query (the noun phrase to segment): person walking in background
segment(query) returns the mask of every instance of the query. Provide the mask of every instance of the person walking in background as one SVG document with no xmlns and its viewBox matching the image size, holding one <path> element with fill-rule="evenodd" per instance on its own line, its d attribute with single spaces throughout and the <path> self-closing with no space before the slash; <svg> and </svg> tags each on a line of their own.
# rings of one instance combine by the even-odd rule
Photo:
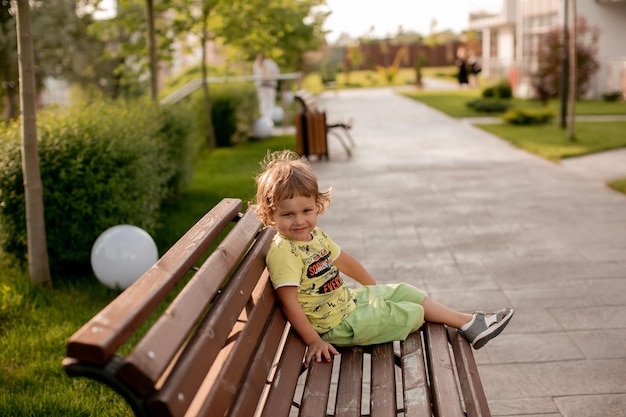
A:
<svg viewBox="0 0 626 417">
<path fill-rule="evenodd" d="M 255 81 L 259 103 L 259 110 L 261 117 L 263 117 L 272 120 L 271 114 L 276 102 L 276 90 L 278 82 L 276 78 L 280 73 L 278 65 L 270 58 L 265 57 L 263 53 L 258 53 L 253 66 L 253 74 L 255 77 Z"/>
<path fill-rule="evenodd" d="M 467 62 L 469 69 L 469 88 L 475 88 L 479 87 L 478 78 L 478 74 L 482 71 L 480 59 L 472 48 L 471 50 L 470 48 Z"/>
<path fill-rule="evenodd" d="M 330 201 L 330 190 L 320 192 L 316 176 L 309 162 L 292 151 L 278 151 L 268 155 L 262 163 L 262 172 L 256 177 L 257 193 L 252 206 L 266 226 L 275 228 L 277 232 L 266 257 L 270 277 L 285 316 L 308 347 L 305 359 L 306 367 L 312 361 L 330 361 L 338 352 L 334 346 L 370 345 L 405 339 L 410 333 L 419 329 L 425 321 L 442 323 L 459 330 L 475 349 L 479 349 L 503 330 L 512 318 L 514 310 L 508 307 L 489 314 L 478 312 L 470 314 L 454 310 L 430 298 L 422 291 L 406 283 L 379 285 L 361 263 L 335 243 L 317 224 L 318 216 L 323 214 Z M 346 275 L 362 285 L 356 289 L 350 288 L 344 279 Z"/>
<path fill-rule="evenodd" d="M 457 54 L 456 65 L 458 69 L 458 73 L 457 75 L 460 88 L 466 88 L 469 82 L 468 75 L 468 71 L 467 52 L 465 47 L 458 47 Z"/>
</svg>

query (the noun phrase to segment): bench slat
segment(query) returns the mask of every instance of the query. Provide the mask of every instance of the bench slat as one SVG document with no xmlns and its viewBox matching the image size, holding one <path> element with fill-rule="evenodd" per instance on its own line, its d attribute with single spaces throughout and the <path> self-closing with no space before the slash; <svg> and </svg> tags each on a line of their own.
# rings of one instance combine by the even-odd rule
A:
<svg viewBox="0 0 626 417">
<path fill-rule="evenodd" d="M 191 331 L 196 325 L 199 319 L 213 299 L 235 264 L 238 263 L 261 227 L 261 223 L 254 211 L 248 211 L 228 234 L 175 299 L 128 356 L 119 371 L 119 377 L 140 392 L 149 393 L 154 387 L 187 339 Z M 221 347 L 237 317 L 236 315 L 231 322 L 223 322 L 204 333 L 194 333 L 208 339 L 207 343 L 213 343 Z M 256 259 L 257 266 L 264 268 L 263 257 Z M 245 303 L 248 298 L 244 297 L 240 302 Z M 219 317 L 212 314 L 211 318 L 215 320 Z M 250 287 L 248 295 L 252 292 Z"/>
<path fill-rule="evenodd" d="M 279 306 L 275 304 L 275 309 L 266 316 L 271 317 L 269 325 L 264 331 L 261 343 L 253 356 L 247 375 L 241 386 L 239 394 L 235 400 L 233 408 L 229 416 L 232 417 L 247 417 L 253 415 L 264 392 L 267 387 L 268 376 L 271 374 L 275 362 L 276 354 L 281 345 L 283 335 L 288 327 L 287 322 Z M 200 415 L 207 417 L 213 416 L 212 409 L 204 406 L 206 413 Z"/>
<path fill-rule="evenodd" d="M 396 390 L 395 367 L 395 357 L 393 343 L 389 342 L 384 344 L 373 346 L 371 356 L 371 393 L 370 404 L 372 417 L 395 417 L 397 412 Z"/>
<path fill-rule="evenodd" d="M 335 417 L 361 417 L 362 398 L 364 350 L 362 347 L 341 348 L 340 369 L 338 380 L 337 394 L 335 408 Z"/>
<path fill-rule="evenodd" d="M 276 372 L 271 382 L 268 394 L 261 417 L 277 417 L 288 416 L 291 407 L 297 384 L 301 371 L 306 346 L 302 340 L 294 331 L 290 331 L 287 337 L 283 351 L 276 368 Z"/>
<path fill-rule="evenodd" d="M 464 416 L 461 406 L 461 401 L 456 380 L 452 361 L 450 355 L 447 333 L 444 326 L 430 323 L 426 323 L 424 332 L 425 336 L 432 398 L 435 415 L 440 417 L 453 416 Z"/>
<path fill-rule="evenodd" d="M 300 416 L 325 416 L 328 406 L 332 374 L 333 362 L 322 361 L 320 363 L 312 361 L 308 369 L 301 403 Z"/>
<path fill-rule="evenodd" d="M 184 416 L 189 406 L 193 410 L 189 415 L 212 415 L 206 411 L 214 409 L 213 415 L 222 415 L 232 404 L 246 374 L 261 338 L 267 336 L 266 322 L 276 308 L 274 294 L 267 290 L 260 293 L 255 290 L 254 305 L 247 313 L 243 313 L 238 322 L 234 324 L 233 329 L 223 349 L 216 353 L 223 344 L 212 343 L 201 337 L 192 340 L 180 361 L 159 393 L 151 400 L 150 408 L 155 415 Z M 180 393 L 197 392 L 200 402 L 189 396 L 181 399 Z M 204 334 L 207 330 L 204 322 L 199 332 Z M 209 370 L 212 363 L 218 364 Z"/>
<path fill-rule="evenodd" d="M 424 352 L 420 332 L 413 332 L 400 344 L 401 350 L 402 378 L 403 387 L 404 413 L 405 417 L 431 417 L 431 403 L 424 357 Z"/>
<path fill-rule="evenodd" d="M 279 339 L 282 328 L 277 331 L 273 329 L 271 323 L 267 325 L 268 317 L 272 317 L 277 309 L 275 296 L 271 287 L 268 283 L 268 277 L 266 273 L 253 293 L 253 307 L 249 309 L 249 316 L 239 318 L 245 328 L 230 336 L 234 346 L 225 359 L 219 362 L 223 362 L 222 368 L 215 373 L 212 368 L 207 378 L 210 386 L 210 392 L 206 394 L 206 399 L 199 409 L 198 415 L 210 415 L 211 409 L 214 415 L 223 415 L 232 406 L 237 393 L 236 389 L 241 389 L 245 375 L 250 372 L 250 365 L 255 366 L 257 360 L 263 361 L 263 355 L 258 359 L 251 360 L 252 356 L 259 357 L 259 352 L 267 349 L 261 344 L 257 349 L 258 341 L 266 337 Z M 245 390 L 252 396 L 256 386 Z M 275 351 L 276 345 L 269 348 Z M 284 320 L 282 325 L 284 329 Z"/>
<path fill-rule="evenodd" d="M 222 293 L 212 307 L 211 314 L 203 321 L 158 394 L 153 401 L 170 405 L 171 415 L 179 416 L 184 414 L 192 399 L 179 400 L 180 393 L 195 392 L 204 382 L 212 386 L 208 400 L 221 402 L 220 407 L 227 407 L 241 382 L 243 374 L 248 370 L 249 362 L 261 340 L 270 314 L 274 308 L 276 299 L 272 291 L 268 291 L 269 277 L 265 270 L 264 255 L 268 250 L 274 231 L 266 228 L 259 235 L 257 240 L 244 259 L 236 273 L 229 281 Z M 222 367 L 218 371 L 207 374 L 213 363 L 220 363 Z M 228 333 L 224 331 L 234 327 L 234 332 Z M 253 293 L 251 303 L 248 301 Z"/>
<path fill-rule="evenodd" d="M 249 363 L 262 338 L 268 337 L 266 323 L 274 310 L 278 309 L 275 296 L 265 267 L 264 258 L 274 233 L 272 229 L 265 229 L 259 235 L 255 243 L 241 263 L 237 272 L 229 281 L 222 293 L 212 307 L 211 314 L 200 326 L 158 394 L 151 401 L 150 407 L 155 410 L 160 409 L 167 409 L 167 415 L 182 416 L 194 400 L 189 396 L 181 400 L 180 393 L 203 391 L 199 396 L 206 399 L 206 404 L 198 404 L 200 416 L 206 408 L 220 410 L 220 416 L 231 405 L 245 373 L 249 371 Z M 208 371 L 213 363 L 218 363 L 222 366 Z M 233 331 L 227 334 L 223 330 L 233 327 Z M 221 339 L 224 334 L 228 339 Z M 283 318 L 282 327 L 286 324 Z"/>
<path fill-rule="evenodd" d="M 138 280 L 117 297 L 73 335 L 69 339 L 67 347 L 67 356 L 84 362 L 103 365 L 110 360 L 117 351 L 146 319 L 167 297 L 173 289 L 226 226 L 236 217 L 243 207 L 240 199 L 224 199 L 204 216 L 152 267 Z"/>
<path fill-rule="evenodd" d="M 481 381 L 478 373 L 478 369 L 473 354 L 472 349 L 457 330 L 449 329 L 449 335 L 454 353 L 459 380 L 464 398 L 467 416 L 470 417 L 491 417 L 491 415 Z"/>
</svg>

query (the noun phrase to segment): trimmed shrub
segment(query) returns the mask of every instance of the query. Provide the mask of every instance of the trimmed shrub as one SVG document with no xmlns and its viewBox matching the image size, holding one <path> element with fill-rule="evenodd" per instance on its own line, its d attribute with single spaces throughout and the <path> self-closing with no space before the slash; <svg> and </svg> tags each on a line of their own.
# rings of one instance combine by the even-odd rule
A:
<svg viewBox="0 0 626 417">
<path fill-rule="evenodd" d="M 482 93 L 482 97 L 487 98 L 494 98 L 509 99 L 513 97 L 512 88 L 508 83 L 503 81 L 493 86 L 488 87 L 484 89 Z"/>
<path fill-rule="evenodd" d="M 52 114 L 42 114 L 38 122 L 40 170 L 43 186 L 47 242 L 52 272 L 85 272 L 89 268 L 90 252 L 94 241 L 105 229 L 118 224 L 133 224 L 152 234 L 158 225 L 161 204 L 164 200 L 180 191 L 189 175 L 189 125 L 179 113 L 184 113 L 183 109 L 164 109 L 156 105 L 141 103 L 130 105 L 116 104 L 93 104 L 81 109 L 74 108 Z M 26 253 L 26 233 L 24 191 L 21 166 L 19 130 L 17 126 L 7 131 L 0 142 L 0 243 L 6 251 L 24 260 Z"/>
<path fill-rule="evenodd" d="M 471 108 L 479 112 L 492 113 L 502 113 L 508 110 L 511 106 L 511 104 L 505 101 L 492 99 L 476 99 L 466 103 L 466 106 Z"/>
<path fill-rule="evenodd" d="M 250 83 L 226 83 L 210 85 L 210 92 L 212 117 L 216 138 L 216 146 L 223 147 L 247 141 L 251 135 L 251 128 L 254 122 L 259 115 L 257 94 L 254 85 Z M 194 95 L 194 103 L 202 137 L 207 137 L 208 124 L 204 112 L 203 94 L 199 93 Z"/>
<path fill-rule="evenodd" d="M 623 95 L 621 91 L 612 91 L 614 92 L 603 93 L 602 96 L 604 101 L 609 102 L 614 102 L 619 101 L 621 100 Z"/>
<path fill-rule="evenodd" d="M 502 116 L 504 120 L 508 123 L 516 125 L 533 125 L 544 124 L 550 122 L 554 116 L 553 112 L 550 108 L 535 109 L 511 109 Z"/>
</svg>

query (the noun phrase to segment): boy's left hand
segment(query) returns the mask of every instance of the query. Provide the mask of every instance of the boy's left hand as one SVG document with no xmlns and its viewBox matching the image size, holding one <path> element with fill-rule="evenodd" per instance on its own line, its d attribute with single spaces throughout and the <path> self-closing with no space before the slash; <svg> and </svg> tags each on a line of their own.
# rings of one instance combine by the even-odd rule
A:
<svg viewBox="0 0 626 417">
<path fill-rule="evenodd" d="M 327 362 L 331 362 L 333 355 L 339 354 L 335 347 L 329 343 L 322 340 L 323 339 L 319 339 L 308 345 L 308 347 L 305 359 L 305 367 L 309 367 L 311 360 L 315 360 L 316 362 L 321 363 L 323 358 Z"/>
</svg>

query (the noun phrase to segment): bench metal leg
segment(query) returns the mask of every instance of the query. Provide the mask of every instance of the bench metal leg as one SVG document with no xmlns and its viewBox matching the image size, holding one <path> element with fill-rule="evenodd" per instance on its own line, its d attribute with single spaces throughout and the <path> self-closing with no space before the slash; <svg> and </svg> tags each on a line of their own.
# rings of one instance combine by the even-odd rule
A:
<svg viewBox="0 0 626 417">
<path fill-rule="evenodd" d="M 137 417 L 149 417 L 149 413 L 146 409 L 144 401 L 125 385 L 120 382 L 115 376 L 119 367 L 124 359 L 119 356 L 115 356 L 103 367 L 99 367 L 77 361 L 66 362 L 63 364 L 66 374 L 71 377 L 86 377 L 103 383 L 107 385 L 124 398 L 131 408 Z"/>
<path fill-rule="evenodd" d="M 329 134 L 333 133 L 334 135 L 339 141 L 343 147 L 349 157 L 353 156 L 350 148 L 346 143 L 342 135 L 338 134 L 336 131 L 332 130 L 328 130 L 328 134 Z"/>
</svg>

